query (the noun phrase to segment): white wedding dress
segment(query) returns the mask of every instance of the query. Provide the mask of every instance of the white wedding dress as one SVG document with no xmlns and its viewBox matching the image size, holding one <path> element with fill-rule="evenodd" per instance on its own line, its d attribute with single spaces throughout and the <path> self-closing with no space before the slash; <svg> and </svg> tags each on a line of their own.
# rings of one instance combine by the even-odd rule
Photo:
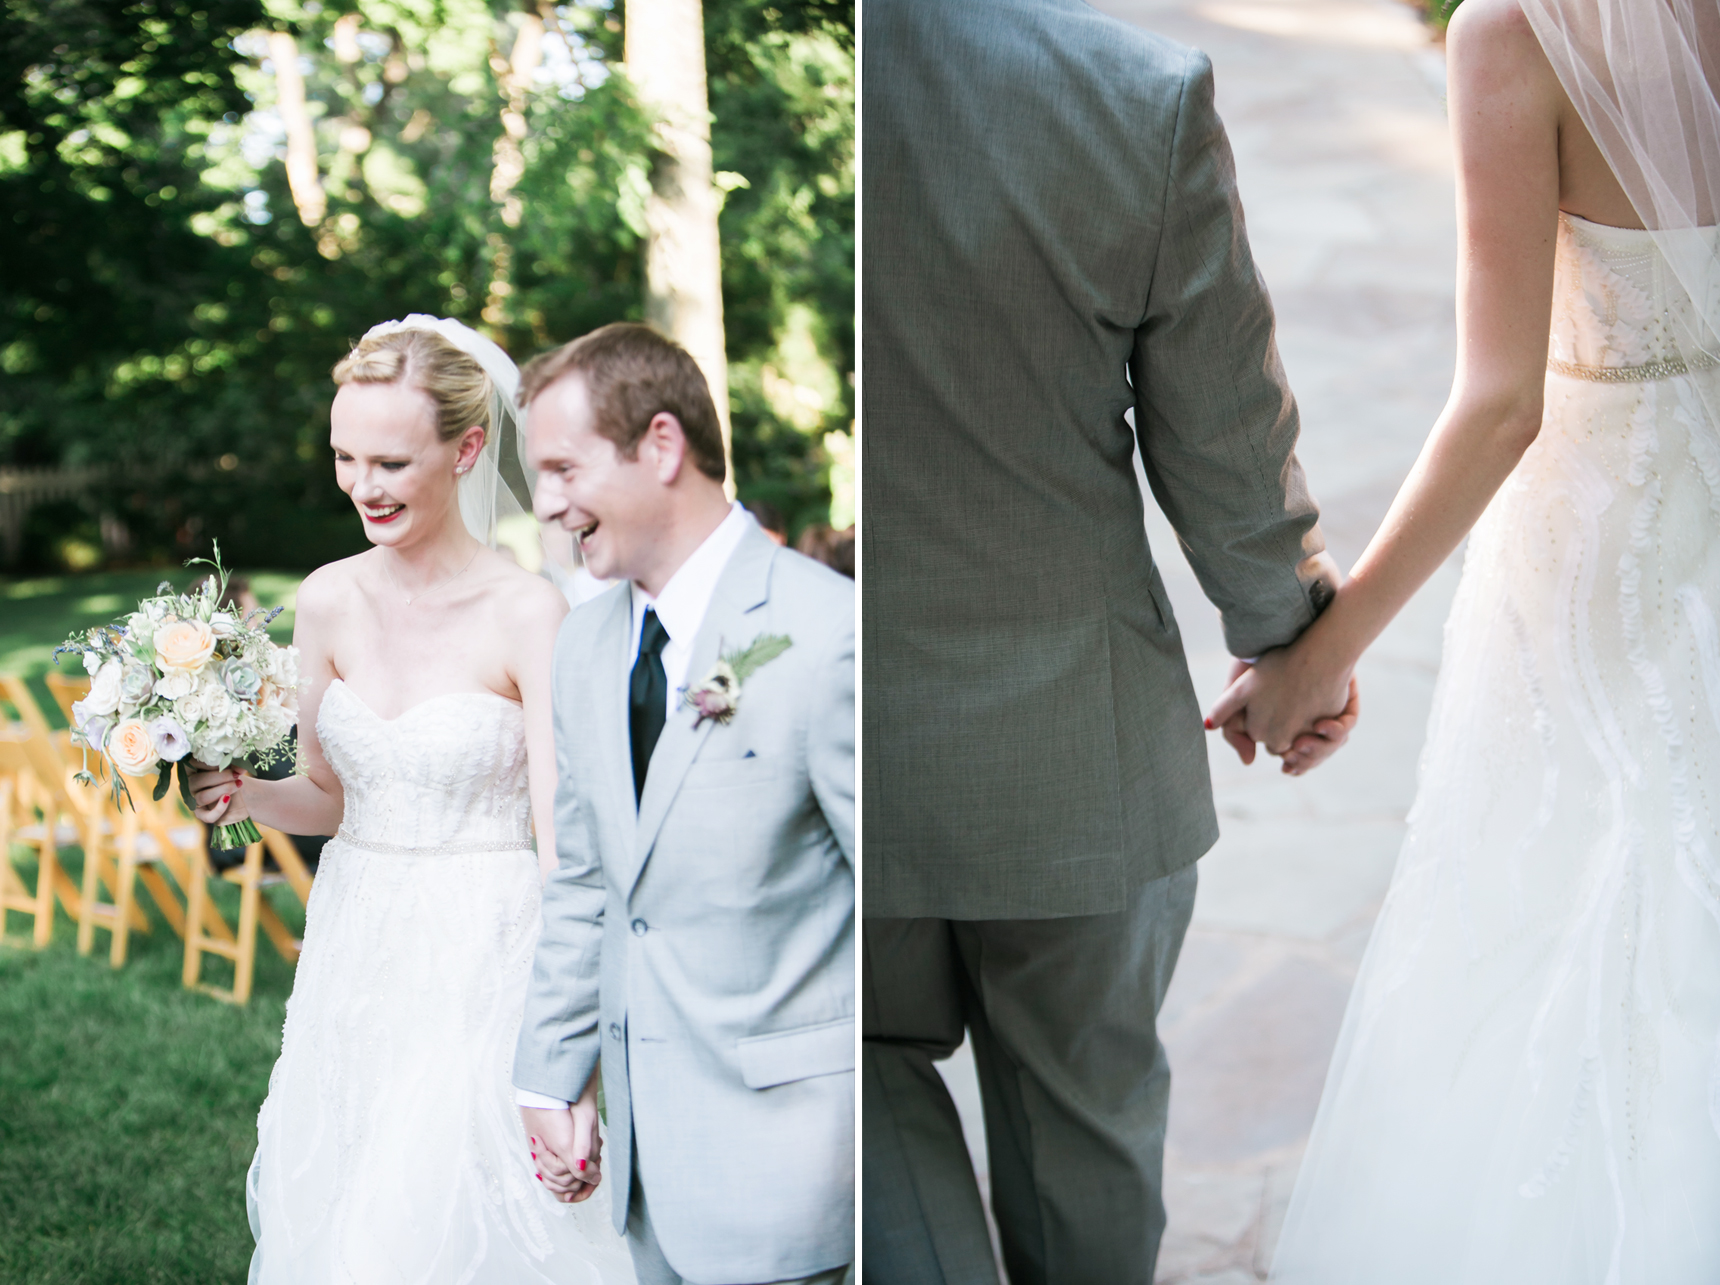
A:
<svg viewBox="0 0 1720 1285">
<path fill-rule="evenodd" d="M 246 1192 L 257 1242 L 250 1281 L 266 1285 L 615 1285 L 634 1281 L 629 1251 L 611 1226 L 608 1183 L 585 1203 L 561 1206 L 539 1185 L 510 1087 L 510 1069 L 539 927 L 539 871 L 528 837 L 529 805 L 523 716 L 517 704 L 490 693 L 456 693 L 425 700 L 395 719 L 382 719 L 337 679 L 324 696 L 316 725 L 322 748 L 346 790 L 340 835 L 325 848 L 308 906 L 305 944 L 287 1009 L 282 1051 L 258 1120 L 259 1141 Z"/>
<path fill-rule="evenodd" d="M 1408 837 L 1354 991 L 1273 1269 L 1282 1285 L 1712 1285 L 1720 1280 L 1720 506 L 1720 435 L 1708 413 L 1720 376 L 1710 360 L 1685 361 L 1674 345 L 1676 310 L 1690 308 L 1649 234 L 1560 218 L 1551 355 L 1543 430 L 1473 532 L 1452 613 Z"/>
</svg>

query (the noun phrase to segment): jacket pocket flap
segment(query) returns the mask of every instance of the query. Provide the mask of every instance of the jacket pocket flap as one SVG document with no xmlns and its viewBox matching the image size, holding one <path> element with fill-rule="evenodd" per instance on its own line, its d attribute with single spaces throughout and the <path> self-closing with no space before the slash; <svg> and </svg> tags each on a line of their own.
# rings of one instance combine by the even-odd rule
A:
<svg viewBox="0 0 1720 1285">
<path fill-rule="evenodd" d="M 749 1088 L 760 1089 L 816 1076 L 854 1071 L 854 1021 L 851 1017 L 762 1035 L 743 1038 L 738 1041 L 738 1055 L 744 1084 Z"/>
</svg>

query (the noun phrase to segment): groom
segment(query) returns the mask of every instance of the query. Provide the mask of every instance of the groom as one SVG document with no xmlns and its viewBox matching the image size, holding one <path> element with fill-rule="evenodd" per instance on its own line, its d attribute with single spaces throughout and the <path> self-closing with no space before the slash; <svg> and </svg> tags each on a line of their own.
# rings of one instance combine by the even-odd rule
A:
<svg viewBox="0 0 1720 1285">
<path fill-rule="evenodd" d="M 1218 837 L 1201 722 L 1171 606 L 1145 540 L 1135 452 L 1239 658 L 1290 642 L 1312 621 L 1337 584 L 1295 453 L 1298 415 L 1273 343 L 1273 312 L 1250 256 L 1230 158 L 1205 57 L 1107 18 L 1077 0 L 868 0 L 864 12 L 863 237 L 865 764 L 863 1053 L 865 1281 L 883 1285 L 976 1285 L 997 1280 L 984 1213 L 956 1110 L 934 1063 L 971 1039 L 984 1105 L 993 1212 L 1011 1285 L 1148 1285 L 1164 1224 L 1160 1185 L 1170 1074 L 1154 1025 L 1194 905 L 1194 863 Z M 1311 764 L 1342 737 L 1303 738 Z"/>
<path fill-rule="evenodd" d="M 771 541 L 725 493 L 720 424 L 706 383 L 688 353 L 643 325 L 615 324 L 540 357 L 521 373 L 529 465 L 538 472 L 536 516 L 572 531 L 594 576 L 624 582 L 568 616 L 554 652 L 557 868 L 544 889 L 542 931 L 514 1066 L 524 1120 L 550 1188 L 576 1197 L 596 1170 L 596 1143 L 568 1109 L 601 1064 L 611 1154 L 603 1161 L 617 1228 L 626 1232 L 641 1285 L 838 1282 L 853 1257 L 854 1005 L 854 608 L 852 582 Z"/>
</svg>

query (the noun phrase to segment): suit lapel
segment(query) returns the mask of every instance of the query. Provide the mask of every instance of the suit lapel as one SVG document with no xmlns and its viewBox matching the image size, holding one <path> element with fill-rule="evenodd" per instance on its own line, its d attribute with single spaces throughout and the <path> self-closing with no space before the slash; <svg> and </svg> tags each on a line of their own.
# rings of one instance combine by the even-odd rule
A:
<svg viewBox="0 0 1720 1285">
<path fill-rule="evenodd" d="M 747 615 L 768 601 L 769 573 L 775 546 L 759 529 L 749 527 L 722 573 L 695 641 L 687 671 L 686 686 L 701 683 L 723 652 L 743 648 L 759 630 Z M 695 711 L 682 707 L 678 706 L 669 716 L 653 754 L 639 810 L 633 869 L 625 887 L 629 894 L 639 878 L 681 783 L 715 724 L 709 720 L 695 730 Z"/>
</svg>

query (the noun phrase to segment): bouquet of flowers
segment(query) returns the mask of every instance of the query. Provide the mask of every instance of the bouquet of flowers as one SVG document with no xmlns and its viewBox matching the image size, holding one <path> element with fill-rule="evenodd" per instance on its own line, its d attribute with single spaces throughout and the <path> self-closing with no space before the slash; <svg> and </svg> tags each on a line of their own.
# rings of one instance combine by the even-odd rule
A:
<svg viewBox="0 0 1720 1285">
<path fill-rule="evenodd" d="M 265 629 L 282 608 L 240 616 L 218 608 L 228 580 L 216 548 L 215 560 L 195 559 L 216 569 L 201 585 L 179 594 L 165 581 L 126 618 L 73 636 L 54 653 L 79 653 L 93 682 L 88 696 L 73 705 L 74 742 L 99 754 L 113 769 L 114 800 L 131 799 L 123 777 L 158 772 L 153 798 L 161 800 L 176 773 L 186 806 L 195 808 L 189 789 L 189 768 L 224 768 L 240 757 L 264 768 L 288 756 L 287 739 L 296 721 L 297 650 L 274 644 Z M 246 819 L 236 824 L 215 826 L 211 842 L 215 848 L 238 848 L 261 840 L 253 821 Z M 79 779 L 91 784 L 87 760 Z"/>
</svg>

